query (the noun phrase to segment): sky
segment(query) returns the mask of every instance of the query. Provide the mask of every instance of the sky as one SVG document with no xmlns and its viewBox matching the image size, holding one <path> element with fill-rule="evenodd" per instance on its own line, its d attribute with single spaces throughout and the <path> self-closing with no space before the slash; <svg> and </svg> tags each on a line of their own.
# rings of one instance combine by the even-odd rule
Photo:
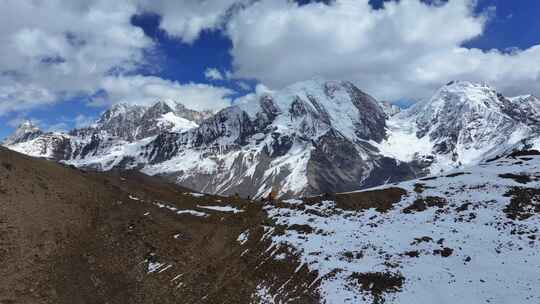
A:
<svg viewBox="0 0 540 304">
<path fill-rule="evenodd" d="M 265 89 L 279 89 L 298 81 L 314 78 L 349 80 L 379 100 L 400 101 L 427 98 L 439 87 L 452 79 L 487 82 L 506 95 L 540 94 L 540 0 L 509 0 L 329 0 L 325 1 L 291 0 L 92 0 L 0 0 L 0 138 L 6 137 L 21 121 L 30 119 L 46 131 L 61 131 L 90 124 L 108 107 L 116 103 L 149 104 L 161 99 L 176 100 L 191 108 L 217 110 Z"/>
</svg>

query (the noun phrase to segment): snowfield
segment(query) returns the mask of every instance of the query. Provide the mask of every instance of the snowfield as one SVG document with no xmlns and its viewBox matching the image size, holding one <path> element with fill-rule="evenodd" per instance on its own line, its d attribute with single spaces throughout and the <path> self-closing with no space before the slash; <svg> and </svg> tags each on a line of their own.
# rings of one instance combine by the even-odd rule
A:
<svg viewBox="0 0 540 304">
<path fill-rule="evenodd" d="M 292 247 L 304 266 L 318 273 L 319 291 L 325 303 L 409 303 L 413 304 L 432 303 L 540 303 L 540 162 L 540 156 L 528 155 L 500 159 L 465 170 L 354 193 L 339 194 L 334 198 L 322 198 L 307 200 L 289 200 L 278 206 L 269 204 L 265 209 L 282 231 L 273 233 L 272 240 L 275 248 L 287 245 Z M 364 195 L 377 195 L 385 202 L 378 203 L 375 198 L 367 207 L 358 205 Z M 402 191 L 402 196 L 389 206 L 385 193 Z"/>
</svg>

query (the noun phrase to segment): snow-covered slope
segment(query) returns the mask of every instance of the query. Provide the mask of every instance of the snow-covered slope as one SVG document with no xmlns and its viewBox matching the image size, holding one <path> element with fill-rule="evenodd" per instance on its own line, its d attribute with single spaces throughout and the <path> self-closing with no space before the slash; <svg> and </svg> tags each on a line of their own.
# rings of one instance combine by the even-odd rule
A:
<svg viewBox="0 0 540 304">
<path fill-rule="evenodd" d="M 488 85 L 463 81 L 453 81 L 439 89 L 431 99 L 416 104 L 410 109 L 392 117 L 388 123 L 390 128 L 388 139 L 379 146 L 383 154 L 405 161 L 417 160 L 425 162 L 430 165 L 431 172 L 445 171 L 461 167 L 474 165 L 499 153 L 504 150 L 529 137 L 538 135 L 538 123 L 540 102 L 533 97 L 520 97 L 508 99 Z"/>
<path fill-rule="evenodd" d="M 69 158 L 71 150 L 71 136 L 57 132 L 45 133 L 38 131 L 39 135 L 24 141 L 21 141 L 11 145 L 5 145 L 12 150 L 35 157 L 40 157 L 58 160 Z"/>
<path fill-rule="evenodd" d="M 29 120 L 21 123 L 14 132 L 3 141 L 1 145 L 13 145 L 24 142 L 30 141 L 38 137 L 44 133 L 38 128 Z"/>
<path fill-rule="evenodd" d="M 194 119 L 199 122 L 212 115 L 207 112 L 197 112 L 186 108 L 182 105 L 171 101 L 160 101 L 151 106 L 142 106 L 123 104 L 118 104 L 105 111 L 97 121 L 89 127 L 73 130 L 69 133 L 43 132 L 29 122 L 25 122 L 16 130 L 14 134 L 6 139 L 3 144 L 13 150 L 32 156 L 49 158 L 70 163 L 77 166 L 90 167 L 102 170 L 112 169 L 125 155 L 138 154 L 144 145 L 163 132 L 182 132 L 198 126 L 196 121 L 188 119 Z"/>
<path fill-rule="evenodd" d="M 449 173 L 377 188 L 362 192 L 339 194 L 267 205 L 266 209 L 275 224 L 267 229 L 274 245 L 271 249 L 276 259 L 300 258 L 302 262 L 297 269 L 305 267 L 317 274 L 317 279 L 311 284 L 316 285 L 324 303 L 415 303 L 540 303 L 540 227 L 540 151 L 521 152 L 470 168 Z M 280 294 L 280 290 L 276 288 L 268 293 Z"/>
<path fill-rule="evenodd" d="M 43 134 L 31 126 L 25 126 L 7 143 L 11 149 L 35 156 L 44 156 L 77 166 L 102 170 L 119 169 L 137 169 L 152 175 L 160 175 L 180 184 L 203 192 L 229 195 L 236 193 L 244 196 L 261 197 L 268 195 L 273 189 L 281 195 L 292 197 L 356 190 L 473 165 L 501 154 L 524 141 L 530 141 L 540 135 L 540 101 L 536 97 L 528 95 L 507 99 L 488 85 L 461 81 L 451 82 L 439 89 L 432 97 L 404 111 L 384 102 L 379 102 L 349 82 L 310 80 L 294 84 L 280 91 L 271 91 L 259 95 L 250 102 L 237 104 L 215 113 L 192 111 L 173 101 L 161 101 L 149 107 L 134 106 L 119 104 L 106 111 L 98 121 L 88 128 L 75 130 L 67 134 Z"/>
<path fill-rule="evenodd" d="M 510 103 L 507 103 L 507 110 L 511 116 L 520 121 L 527 124 L 536 130 L 540 129 L 540 99 L 533 95 L 523 95 L 521 96 L 513 97 L 509 98 Z"/>
<path fill-rule="evenodd" d="M 205 192 L 227 194 L 237 193 L 257 197 L 265 196 L 274 188 L 283 195 L 290 196 L 312 195 L 324 192 L 345 191 L 371 186 L 389 181 L 403 180 L 414 175 L 413 170 L 406 164 L 399 165 L 394 160 L 382 157 L 369 142 L 381 142 L 385 137 L 387 116 L 378 102 L 348 82 L 312 80 L 295 84 L 283 90 L 266 94 L 254 102 L 226 108 L 204 122 L 198 127 L 181 134 L 163 133 L 147 146 L 146 155 L 150 163 L 143 168 L 144 173 L 166 175 L 183 185 Z"/>
<path fill-rule="evenodd" d="M 168 101 L 159 101 L 149 107 L 124 104 L 118 104 L 105 111 L 96 123 L 86 129 L 76 130 L 70 133 L 76 136 L 84 136 L 88 133 L 93 134 L 98 132 L 105 133 L 110 136 L 131 142 L 157 135 L 163 132 L 180 132 L 185 131 L 191 128 L 197 127 L 197 123 L 210 116 L 209 114 L 202 113 L 187 109 L 183 105 Z M 195 116 L 193 113 L 199 113 Z"/>
</svg>

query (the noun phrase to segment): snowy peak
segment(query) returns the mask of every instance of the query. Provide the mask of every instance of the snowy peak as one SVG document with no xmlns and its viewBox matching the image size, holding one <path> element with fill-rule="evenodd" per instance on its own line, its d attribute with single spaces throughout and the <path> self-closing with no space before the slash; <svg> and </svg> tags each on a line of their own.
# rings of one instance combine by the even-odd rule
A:
<svg viewBox="0 0 540 304">
<path fill-rule="evenodd" d="M 211 117 L 216 113 L 210 110 L 206 110 L 198 111 L 187 108 L 184 104 L 175 101 L 171 101 L 168 103 L 171 107 L 171 102 L 173 103 L 172 107 L 174 110 L 174 112 L 177 116 L 199 124 L 203 121 Z"/>
<path fill-rule="evenodd" d="M 144 106 L 124 104 L 119 104 L 112 106 L 109 110 L 105 111 L 92 129 L 105 132 L 111 136 L 119 138 L 130 142 L 157 135 L 162 132 L 166 131 L 175 132 L 181 132 L 197 126 L 196 120 L 200 120 L 206 118 L 205 114 L 202 114 L 196 111 L 188 109 L 181 104 L 171 101 L 158 101 L 150 106 Z"/>
<path fill-rule="evenodd" d="M 20 124 L 14 132 L 14 133 L 5 139 L 2 144 L 5 145 L 12 145 L 23 142 L 29 141 L 36 138 L 40 136 L 43 132 L 29 120 L 27 120 Z"/>
<path fill-rule="evenodd" d="M 169 105 L 169 104 L 163 101 L 158 101 L 153 105 L 148 108 L 145 112 L 144 117 L 154 119 L 168 113 L 173 112 L 173 110 Z"/>
<path fill-rule="evenodd" d="M 145 147 L 143 154 L 148 156 L 148 163 L 142 171 L 149 174 L 162 174 L 182 184 L 209 193 L 239 194 L 254 197 L 264 197 L 273 187 L 281 195 L 291 197 L 337 191 L 348 191 L 388 181 L 397 181 L 413 175 L 411 168 L 399 164 L 390 159 L 380 156 L 370 142 L 381 142 L 385 135 L 386 115 L 378 102 L 349 82 L 316 80 L 297 83 L 282 90 L 266 92 L 250 103 L 245 103 L 225 108 L 203 122 L 196 128 L 180 134 L 163 133 Z"/>
<path fill-rule="evenodd" d="M 162 175 L 175 182 L 207 193 L 235 194 L 263 197 L 276 187 L 280 195 L 291 197 L 341 191 L 350 191 L 399 181 L 458 167 L 471 166 L 499 155 L 523 141 L 540 134 L 540 103 L 538 98 L 529 95 L 507 98 L 486 84 L 461 81 L 453 81 L 440 88 L 432 97 L 398 113 L 398 108 L 388 103 L 379 102 L 350 82 L 340 81 L 310 80 L 293 84 L 281 90 L 252 94 L 248 102 L 230 106 L 216 113 L 192 110 L 173 100 L 160 100 L 149 106 L 118 104 L 105 111 L 98 121 L 88 128 L 74 130 L 67 135 L 53 134 L 34 135 L 41 132 L 28 125 L 22 126 L 11 142 L 26 141 L 9 148 L 31 155 L 48 157 L 81 167 L 108 170 L 115 168 L 140 170 L 150 175 Z"/>
<path fill-rule="evenodd" d="M 106 125 L 115 121 L 124 121 L 129 119 L 133 119 L 140 118 L 144 112 L 145 108 L 141 106 L 126 104 L 128 103 L 120 103 L 112 106 L 102 114 L 100 118 L 97 122 L 98 125 Z"/>
<path fill-rule="evenodd" d="M 259 103 L 261 110 L 258 114 L 272 120 L 272 124 L 279 132 L 286 133 L 294 132 L 306 137 L 317 138 L 332 130 L 336 131 L 350 140 L 369 139 L 380 141 L 384 136 L 385 122 L 386 116 L 381 106 L 374 98 L 363 92 L 350 82 L 314 80 L 310 80 L 294 84 L 280 91 L 271 92 L 260 98 Z"/>
<path fill-rule="evenodd" d="M 91 134 L 95 130 L 103 131 L 114 137 L 118 137 L 130 141 L 136 140 L 136 134 L 135 130 L 137 129 L 139 123 L 141 122 L 146 109 L 141 106 L 131 105 L 122 103 L 114 105 L 109 109 L 105 111 L 95 125 L 90 128 Z"/>
<path fill-rule="evenodd" d="M 416 122 L 419 128 L 418 136 L 430 135 L 431 140 L 436 141 L 451 139 L 450 145 L 441 148 L 439 152 L 449 152 L 452 148 L 460 143 L 469 144 L 475 144 L 480 140 L 490 139 L 482 137 L 491 137 L 493 131 L 501 131 L 514 127 L 514 122 L 504 111 L 505 98 L 492 88 L 487 85 L 462 81 L 453 81 L 439 89 L 433 97 L 426 103 L 419 105 Z"/>
<path fill-rule="evenodd" d="M 492 109 L 499 110 L 502 103 L 502 95 L 498 93 L 495 89 L 484 83 L 476 83 L 465 81 L 452 81 L 439 89 L 431 99 L 427 103 L 428 107 L 436 113 L 432 113 L 438 115 L 441 111 L 444 112 L 450 107 L 454 107 L 459 108 L 463 111 L 486 109 Z"/>
<path fill-rule="evenodd" d="M 165 131 L 180 132 L 197 126 L 197 124 L 193 122 L 178 116 L 173 109 L 167 102 L 160 101 L 146 109 L 136 130 L 136 134 L 135 135 L 136 139 L 141 139 L 157 135 Z"/>
<path fill-rule="evenodd" d="M 533 101 L 540 102 L 539 98 L 535 96 L 530 94 L 525 94 L 527 95 L 521 95 L 508 98 L 510 100 L 513 102 L 522 102 Z"/>
<path fill-rule="evenodd" d="M 529 96 L 512 98 L 506 98 L 495 89 L 484 83 L 476 83 L 465 81 L 453 81 L 438 89 L 430 99 L 418 103 L 409 109 L 391 118 L 389 122 L 394 128 L 390 131 L 391 135 L 380 148 L 388 155 L 396 155 L 396 149 L 405 149 L 405 145 L 410 146 L 403 161 L 420 160 L 429 162 L 432 172 L 466 166 L 474 165 L 497 154 L 524 139 L 537 134 L 540 117 L 539 105 L 538 100 Z"/>
</svg>

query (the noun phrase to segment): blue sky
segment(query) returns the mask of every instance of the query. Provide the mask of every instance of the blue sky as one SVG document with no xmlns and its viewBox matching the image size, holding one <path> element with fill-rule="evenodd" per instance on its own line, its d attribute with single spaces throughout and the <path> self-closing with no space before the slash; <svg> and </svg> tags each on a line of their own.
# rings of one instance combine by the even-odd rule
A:
<svg viewBox="0 0 540 304">
<path fill-rule="evenodd" d="M 521 49 L 525 49 L 538 44 L 540 40 L 540 18 L 537 17 L 540 12 L 540 1 L 518 1 L 496 0 L 479 0 L 478 9 L 482 10 L 488 7 L 492 6 L 496 8 L 496 16 L 488 25 L 483 35 L 466 44 L 466 46 L 478 48 L 486 50 L 494 48 L 502 50 L 516 47 Z"/>
<path fill-rule="evenodd" d="M 326 36 L 318 36 L 321 31 L 311 32 L 310 19 L 300 19 L 309 14 L 320 16 L 326 5 L 329 12 L 340 9 L 332 2 L 315 4 L 299 0 L 302 7 L 263 0 L 251 7 L 247 5 L 239 9 L 234 0 L 227 0 L 231 5 L 223 8 L 216 4 L 216 11 L 206 12 L 192 2 L 184 8 L 173 1 L 155 1 L 163 4 L 133 7 L 126 5 L 113 8 L 125 13 L 118 20 L 107 19 L 121 36 L 104 50 L 97 48 L 114 38 L 99 37 L 108 28 L 74 27 L 69 23 L 71 17 L 85 19 L 84 7 L 65 9 L 67 1 L 56 1 L 45 8 L 39 8 L 43 14 L 58 12 L 58 23 L 66 22 L 65 27 L 52 27 L 37 20 L 29 24 L 22 23 L 8 28 L 2 35 L 20 43 L 25 48 L 9 49 L 0 40 L 0 57 L 4 51 L 15 58 L 0 64 L 0 139 L 10 133 L 18 121 L 31 118 L 46 130 L 64 130 L 88 123 L 113 102 L 137 100 L 140 104 L 159 97 L 166 91 L 169 96 L 184 96 L 185 85 L 192 84 L 202 95 L 220 99 L 217 108 L 253 91 L 258 83 L 277 89 L 289 83 L 318 75 L 351 80 L 377 98 L 397 101 L 424 96 L 451 77 L 466 77 L 481 81 L 483 76 L 509 94 L 533 91 L 539 80 L 529 80 L 526 75 L 540 70 L 519 68 L 519 75 L 503 76 L 510 73 L 500 67 L 507 62 L 523 64 L 539 52 L 526 52 L 540 43 L 540 0 L 478 0 L 473 12 L 463 12 L 465 5 L 452 8 L 444 3 L 436 4 L 448 19 L 441 23 L 428 14 L 436 14 L 436 9 L 395 4 L 404 14 L 385 18 L 410 18 L 406 10 L 418 10 L 427 24 L 434 23 L 425 35 L 427 40 L 408 44 L 405 38 L 401 44 L 393 45 L 389 42 L 408 34 L 394 29 L 369 30 L 343 40 L 332 37 L 334 25 L 338 34 L 343 27 L 339 20 L 324 20 Z M 383 48 L 401 48 L 409 50 L 403 57 L 418 54 L 418 67 L 434 56 L 454 56 L 446 52 L 452 48 L 477 49 L 481 52 L 471 52 L 470 58 L 494 65 L 493 72 L 501 77 L 489 79 L 492 70 L 481 67 L 461 73 L 448 66 L 425 73 L 434 76 L 429 79 L 415 78 L 405 72 L 412 66 L 398 57 L 370 64 L 368 60 L 351 65 L 345 60 L 367 57 Z M 80 46 L 58 47 L 57 32 L 63 32 L 80 39 Z M 161 89 L 156 96 L 138 93 L 140 83 L 147 84 L 151 76 Z M 11 63 L 19 61 L 23 63 L 34 58 L 40 58 L 31 71 L 43 72 L 42 76 L 24 76 L 30 72 Z M 30 6 L 4 8 L 0 14 L 35 14 Z M 278 14 L 295 20 L 273 30 L 272 23 Z M 83 55 L 99 63 L 83 68 L 74 63 Z M 216 69 L 224 76 L 219 80 L 206 78 L 205 71 L 210 68 Z M 364 39 L 381 44 L 370 49 L 361 43 L 351 46 L 349 41 Z M 360 12 L 367 7 L 349 5 L 368 19 L 376 13 Z M 343 47 L 344 57 L 328 60 L 338 47 Z M 384 12 L 383 1 L 371 1 L 370 5 Z M 208 23 L 202 26 L 194 23 L 194 17 L 203 16 Z M 525 51 L 512 59 L 504 56 L 517 50 Z M 431 55 L 426 49 L 433 44 L 439 51 Z M 415 20 L 403 19 L 403 23 L 415 26 Z M 97 47 L 90 49 L 100 56 L 87 53 L 94 42 Z M 89 67 L 93 74 L 89 77 L 83 73 Z M 262 21 L 251 24 L 250 16 Z M 461 59 L 450 57 L 458 66 Z M 69 74 L 79 67 L 83 72 Z M 461 32 L 449 27 L 464 27 Z M 40 52 L 30 51 L 35 44 Z M 500 50 L 500 54 L 489 53 L 494 49 Z M 185 23 L 174 23 L 184 17 Z M 96 1 L 96 8 L 100 10 L 100 1 Z M 100 62 L 107 62 L 100 71 Z M 351 28 L 363 26 L 352 23 Z M 138 34 L 138 29 L 142 29 L 144 36 Z M 125 85 L 125 91 L 116 89 Z M 93 97 L 103 95 L 103 100 Z"/>
</svg>

